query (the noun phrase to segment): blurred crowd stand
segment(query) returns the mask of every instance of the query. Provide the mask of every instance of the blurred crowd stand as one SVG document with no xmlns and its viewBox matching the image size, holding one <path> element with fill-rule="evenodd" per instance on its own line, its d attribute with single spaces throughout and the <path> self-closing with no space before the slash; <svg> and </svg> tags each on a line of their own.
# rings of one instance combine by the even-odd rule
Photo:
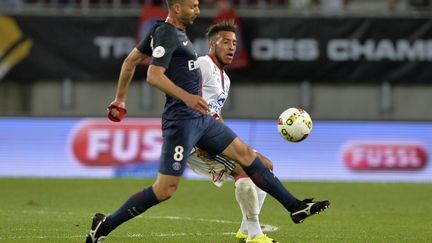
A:
<svg viewBox="0 0 432 243">
<path fill-rule="evenodd" d="M 349 6 L 350 0 L 313 0 L 312 2 L 314 6 L 316 6 L 320 12 L 321 11 L 323 13 L 339 13 L 343 12 L 347 10 Z"/>
<path fill-rule="evenodd" d="M 252 14 L 255 16 L 268 16 L 276 12 L 279 14 L 312 16 L 317 15 L 379 15 L 422 15 L 429 14 L 431 8 L 432 0 L 200 0 L 200 8 L 205 12 L 216 13 L 213 11 L 221 8 L 219 7 L 227 2 L 230 8 L 237 10 L 243 16 Z M 140 15 L 142 10 L 146 5 L 159 6 L 165 6 L 165 0 L 0 0 L 0 12 L 13 13 L 61 14 L 65 13 L 74 14 L 95 14 L 100 13 L 116 15 L 120 14 L 133 15 Z"/>
<path fill-rule="evenodd" d="M 228 0 L 232 7 L 238 9 L 276 9 L 281 10 L 285 9 L 289 11 L 311 11 L 325 13 L 339 13 L 354 10 L 354 11 L 361 10 L 367 11 L 371 10 L 388 11 L 396 11 L 408 9 L 421 10 L 430 10 L 430 5 L 432 0 L 374 0 L 282 0 Z M 118 10 L 136 10 L 148 4 L 160 6 L 164 5 L 164 0 L 0 0 L 0 10 L 7 10 L 28 11 L 38 9 L 61 9 L 92 10 L 109 9 L 113 11 Z M 220 0 L 201 0 L 201 8 L 207 9 L 211 9 L 218 6 Z"/>
<path fill-rule="evenodd" d="M 13 10 L 20 9 L 22 6 L 23 0 L 1 0 L 0 3 L 0 10 Z"/>
<path fill-rule="evenodd" d="M 431 9 L 432 4 L 432 0 L 408 0 L 404 1 L 396 0 L 389 0 L 388 5 L 388 10 L 393 12 L 394 11 L 402 10 L 423 11 L 430 11 Z"/>
</svg>

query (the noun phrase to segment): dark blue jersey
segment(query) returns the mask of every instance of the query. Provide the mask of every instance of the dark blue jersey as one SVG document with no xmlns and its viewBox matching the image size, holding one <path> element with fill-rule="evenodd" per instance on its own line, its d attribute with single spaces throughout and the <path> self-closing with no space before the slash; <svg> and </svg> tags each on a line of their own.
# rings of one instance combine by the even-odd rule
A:
<svg viewBox="0 0 432 243">
<path fill-rule="evenodd" d="M 191 94 L 201 95 L 201 75 L 197 60 L 197 55 L 193 47 L 184 30 L 180 29 L 169 23 L 160 21 L 156 23 L 149 33 L 147 37 L 142 40 L 137 47 L 138 50 L 152 57 L 151 64 L 166 68 L 165 75 L 178 86 Z M 187 107 L 185 103 L 166 94 L 166 101 L 164 111 L 162 118 L 168 120 L 187 119 L 200 116 L 199 112 Z"/>
</svg>

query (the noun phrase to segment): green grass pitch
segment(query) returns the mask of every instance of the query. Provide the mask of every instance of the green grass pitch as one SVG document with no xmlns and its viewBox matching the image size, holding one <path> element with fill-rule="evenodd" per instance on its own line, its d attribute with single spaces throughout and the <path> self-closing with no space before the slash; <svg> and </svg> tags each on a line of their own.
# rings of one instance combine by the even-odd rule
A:
<svg viewBox="0 0 432 243">
<path fill-rule="evenodd" d="M 398 183 L 371 183 L 283 182 L 291 192 L 300 198 L 311 197 L 331 200 L 331 207 L 325 213 L 308 218 L 303 224 L 293 224 L 287 212 L 276 200 L 268 196 L 264 205 L 260 218 L 262 224 L 278 227 L 276 231 L 268 232 L 268 235 L 282 242 L 432 242 L 432 184 Z M 40 179 L 2 178 L 0 182 L 0 242 L 83 242 L 90 225 L 90 221 L 94 212 L 110 213 L 119 206 L 133 193 L 151 184 L 153 180 L 123 179 Z M 241 214 L 234 197 L 234 186 L 232 182 L 226 183 L 223 188 L 217 188 L 207 181 L 183 180 L 173 198 L 149 210 L 140 216 L 122 225 L 109 236 L 107 242 L 221 243 L 228 242 L 236 242 L 234 235 L 239 226 Z"/>
</svg>

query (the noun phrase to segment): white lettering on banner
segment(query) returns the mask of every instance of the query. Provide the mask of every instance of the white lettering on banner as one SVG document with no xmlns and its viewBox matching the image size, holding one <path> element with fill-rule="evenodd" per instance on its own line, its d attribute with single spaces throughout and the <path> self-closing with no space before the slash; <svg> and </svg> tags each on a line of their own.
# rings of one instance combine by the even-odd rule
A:
<svg viewBox="0 0 432 243">
<path fill-rule="evenodd" d="M 270 60 L 274 59 L 274 47 L 273 40 L 271 39 L 254 39 L 252 42 L 252 58 L 256 60 Z"/>
<path fill-rule="evenodd" d="M 387 143 L 383 142 L 381 143 L 354 142 L 349 146 L 345 147 L 343 151 L 343 159 L 345 163 L 350 169 L 357 170 L 419 170 L 426 166 L 428 156 L 427 151 L 423 145 L 411 142 Z"/>
<path fill-rule="evenodd" d="M 432 61 L 432 40 L 416 40 L 412 42 L 408 40 L 400 39 L 402 40 L 393 41 L 389 39 L 374 40 L 368 39 L 361 43 L 359 40 L 349 39 L 334 39 L 329 41 L 327 48 L 327 55 L 330 60 L 335 61 L 357 61 L 363 58 L 368 61 L 381 61 L 385 60 L 396 61 Z"/>
<path fill-rule="evenodd" d="M 403 168 L 412 167 L 416 168 L 421 165 L 421 160 L 417 152 L 410 148 L 400 148 L 396 149 L 388 148 L 382 150 L 376 149 L 359 148 L 355 148 L 352 152 L 352 165 L 357 166 L 366 161 L 369 166 L 373 168 L 390 168 L 399 167 Z"/>
<path fill-rule="evenodd" d="M 96 160 L 102 152 L 103 153 L 107 153 L 109 150 L 110 146 L 109 144 L 110 132 L 109 130 L 101 129 L 92 129 L 89 133 L 88 138 L 88 142 L 87 157 L 91 160 Z"/>
<path fill-rule="evenodd" d="M 293 60 L 306 61 L 313 61 L 319 58 L 319 45 L 317 40 L 311 39 L 280 39 L 260 38 L 252 40 L 252 50 L 251 50 L 253 59 L 258 60 L 272 60 L 289 61 Z"/>
<path fill-rule="evenodd" d="M 162 135 L 160 130 L 148 130 L 142 138 L 142 142 L 143 142 L 145 148 L 141 153 L 141 157 L 144 158 L 148 158 L 156 160 L 160 157 L 162 147 L 161 144 L 160 140 Z"/>
<path fill-rule="evenodd" d="M 347 41 L 338 39 L 336 39 L 329 42 L 327 48 L 327 55 L 330 60 L 337 61 L 344 61 L 349 60 L 350 56 L 348 51 L 349 49 L 349 45 Z"/>
<path fill-rule="evenodd" d="M 139 131 L 135 129 L 128 130 L 126 136 L 126 131 L 119 129 L 114 131 L 113 141 L 113 145 L 112 150 L 114 158 L 119 161 L 128 161 L 134 159 L 138 153 L 139 149 Z"/>
<path fill-rule="evenodd" d="M 361 41 L 357 39 L 332 39 L 327 43 L 326 52 L 327 58 L 332 61 L 357 61 L 363 59 L 367 61 L 381 61 L 385 60 L 396 61 L 432 61 L 432 40 L 419 39 L 412 41 L 405 39 L 394 40 L 388 39 L 382 39 L 378 40 L 368 39 Z M 251 47 L 252 58 L 256 60 L 267 61 L 275 60 L 282 61 L 315 61 L 320 57 L 319 40 L 309 38 L 299 39 L 280 38 L 276 39 L 268 38 L 257 38 L 252 40 Z M 93 43 L 98 47 L 100 58 L 105 59 L 111 58 L 120 59 L 127 55 L 135 46 L 135 39 L 131 37 L 98 36 L 94 38 Z M 194 43 L 198 46 L 199 54 L 204 54 L 201 49 L 205 49 L 207 44 L 202 40 L 198 38 Z M 189 70 L 194 70 L 198 68 L 195 63 L 189 61 Z"/>
<path fill-rule="evenodd" d="M 134 47 L 136 43 L 134 38 L 128 37 L 122 37 L 102 36 L 98 36 L 94 38 L 93 42 L 99 49 L 99 55 L 101 59 L 115 58 L 117 59 L 122 58 L 128 54 Z"/>
<path fill-rule="evenodd" d="M 145 160 L 156 160 L 159 158 L 161 151 L 161 131 L 157 129 L 148 129 L 142 132 L 137 129 L 132 129 L 128 130 L 118 129 L 113 130 L 107 129 L 96 129 L 92 128 L 88 133 L 87 158 L 91 160 L 98 160 L 104 154 L 110 154 L 113 160 L 124 162 L 132 161 L 136 159 Z"/>
</svg>

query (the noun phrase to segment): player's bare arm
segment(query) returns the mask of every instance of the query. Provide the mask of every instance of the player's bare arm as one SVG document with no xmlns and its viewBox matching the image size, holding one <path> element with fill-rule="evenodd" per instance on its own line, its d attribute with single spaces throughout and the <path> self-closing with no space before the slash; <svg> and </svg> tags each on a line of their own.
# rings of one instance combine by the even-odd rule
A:
<svg viewBox="0 0 432 243">
<path fill-rule="evenodd" d="M 187 92 L 173 83 L 165 74 L 165 68 L 160 66 L 154 65 L 150 65 L 147 74 L 147 82 L 153 86 L 157 88 L 163 92 L 177 99 L 182 101 L 189 107 L 203 114 L 208 114 L 209 110 L 207 102 L 200 96 L 191 94 Z"/>
<path fill-rule="evenodd" d="M 120 102 L 125 102 L 127 98 L 128 91 L 130 83 L 135 72 L 136 66 L 140 64 L 144 59 L 148 57 L 147 55 L 139 51 L 138 49 L 134 48 L 129 54 L 124 61 L 122 65 L 116 93 L 116 100 Z"/>
<path fill-rule="evenodd" d="M 121 69 L 116 92 L 115 99 L 111 102 L 109 106 L 114 106 L 122 108 L 125 108 L 125 104 L 127 97 L 130 84 L 135 72 L 136 66 L 140 64 L 140 63 L 149 56 L 139 51 L 138 49 L 134 48 L 129 54 L 123 62 Z M 113 117 L 118 117 L 120 111 L 116 109 L 108 109 L 107 112 L 110 112 Z"/>
</svg>

